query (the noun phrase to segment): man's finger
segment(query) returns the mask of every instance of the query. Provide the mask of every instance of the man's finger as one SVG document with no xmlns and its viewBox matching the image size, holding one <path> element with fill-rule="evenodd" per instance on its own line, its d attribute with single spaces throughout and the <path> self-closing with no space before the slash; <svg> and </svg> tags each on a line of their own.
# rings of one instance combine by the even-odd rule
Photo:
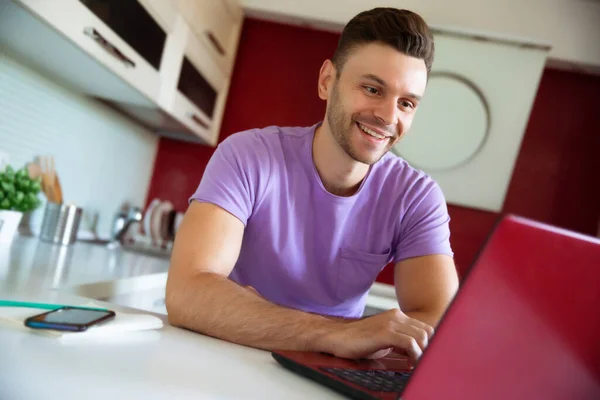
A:
<svg viewBox="0 0 600 400">
<path fill-rule="evenodd" d="M 430 339 L 434 333 L 434 329 L 429 325 L 417 319 L 410 317 L 404 313 L 400 308 L 390 310 L 388 315 L 395 321 L 402 324 L 409 324 L 417 327 L 424 330 L 427 334 Z"/>
<path fill-rule="evenodd" d="M 423 329 L 415 325 L 398 323 L 394 325 L 394 330 L 398 333 L 406 335 L 412 337 L 417 343 L 420 349 L 423 350 L 428 346 L 429 340 L 428 333 Z"/>
<path fill-rule="evenodd" d="M 434 328 L 427 324 L 421 321 L 407 316 L 405 323 L 408 323 L 412 325 L 425 331 L 430 340 L 434 333 Z"/>
<path fill-rule="evenodd" d="M 395 349 L 399 351 L 408 355 L 413 361 L 417 361 L 422 355 L 422 351 L 417 342 L 413 337 L 400 333 L 396 333 L 394 336 L 393 341 Z"/>
<path fill-rule="evenodd" d="M 364 358 L 369 359 L 370 359 L 374 360 L 382 358 L 386 356 L 392 352 L 394 348 L 393 347 L 389 347 L 391 348 L 383 349 L 379 350 L 372 354 Z"/>
</svg>

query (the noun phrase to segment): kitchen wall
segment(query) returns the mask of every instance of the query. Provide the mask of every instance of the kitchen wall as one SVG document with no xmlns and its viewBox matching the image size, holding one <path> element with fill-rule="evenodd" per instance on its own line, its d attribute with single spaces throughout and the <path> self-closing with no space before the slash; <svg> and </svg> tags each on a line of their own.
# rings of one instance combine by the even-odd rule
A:
<svg viewBox="0 0 600 400">
<path fill-rule="evenodd" d="M 32 160 L 35 155 L 53 155 L 61 182 L 65 201 L 80 205 L 89 214 L 93 212 L 99 212 L 99 232 L 104 236 L 108 235 L 113 215 L 124 200 L 142 206 L 148 189 L 158 143 L 157 136 L 100 103 L 59 84 L 53 77 L 43 75 L 6 52 L 0 52 L 0 151 L 9 155 L 11 164 L 20 167 Z M 44 209 L 39 209 L 33 216 L 33 225 L 39 227 Z"/>
<path fill-rule="evenodd" d="M 424 18 L 432 28 L 474 33 L 505 38 L 519 38 L 552 44 L 550 55 L 552 62 L 565 67 L 574 65 L 592 71 L 600 72 L 600 55 L 597 40 L 600 35 L 600 2 L 593 0 L 566 1 L 562 0 L 506 0 L 501 2 L 496 0 L 405 0 L 401 2 L 386 0 L 344 0 L 342 8 L 337 1 L 310 0 L 296 1 L 242 0 L 247 15 L 296 23 L 300 21 L 305 24 L 323 29 L 338 29 L 359 12 L 377 6 L 402 7 L 416 12 Z"/>
<path fill-rule="evenodd" d="M 600 144 L 600 77 L 546 68 L 542 78 L 502 212 L 513 213 L 596 236 L 600 214 L 600 160 L 597 156 Z M 223 122 L 220 140 L 240 130 L 271 125 L 308 125 L 322 119 L 326 105 L 317 97 L 316 86 L 317 74 L 323 60 L 331 56 L 337 43 L 338 34 L 249 19 L 246 18 Z M 147 201 L 156 197 L 170 200 L 181 212 L 187 208 L 187 200 L 196 188 L 214 149 L 161 138 Z M 452 242 L 459 272 L 464 274 L 488 236 L 500 214 L 449 205 L 451 217 Z M 387 267 L 379 277 L 379 281 L 391 283 L 393 278 L 392 269 Z"/>
</svg>

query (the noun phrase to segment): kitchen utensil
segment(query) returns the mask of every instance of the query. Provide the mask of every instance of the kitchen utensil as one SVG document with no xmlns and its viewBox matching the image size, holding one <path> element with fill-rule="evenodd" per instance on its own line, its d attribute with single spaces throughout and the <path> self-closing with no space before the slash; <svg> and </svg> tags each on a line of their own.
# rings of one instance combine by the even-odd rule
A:
<svg viewBox="0 0 600 400">
<path fill-rule="evenodd" d="M 63 203 L 63 199 L 62 188 L 57 174 L 54 174 L 54 176 L 53 189 L 56 197 L 55 199 L 57 203 Z"/>
<path fill-rule="evenodd" d="M 131 225 L 142 220 L 142 212 L 140 208 L 136 207 L 124 206 L 115 216 L 113 220 L 112 230 L 111 237 L 111 243 L 115 244 L 118 243 L 122 243 L 125 236 Z"/>
<path fill-rule="evenodd" d="M 49 202 L 60 204 L 63 202 L 62 188 L 55 167 L 54 156 L 38 156 L 34 163 L 38 165 L 41 172 L 42 182 L 42 190 L 45 194 Z M 38 173 L 37 169 L 34 165 L 29 169 L 31 173 Z"/>
<path fill-rule="evenodd" d="M 81 208 L 71 204 L 60 204 L 48 202 L 45 211 L 41 229 L 40 238 L 45 241 L 65 245 L 75 242 L 81 218 L 82 212 Z"/>
<path fill-rule="evenodd" d="M 38 162 L 32 162 L 27 164 L 27 168 L 30 178 L 34 179 L 38 179 L 42 174 L 41 168 Z"/>
<path fill-rule="evenodd" d="M 62 190 L 58 176 L 56 171 L 54 157 L 49 155 L 48 159 L 49 163 L 50 183 L 54 197 L 54 201 L 53 202 L 61 204 L 63 201 Z"/>
<path fill-rule="evenodd" d="M 166 225 L 167 231 L 165 236 L 165 240 L 169 241 L 173 241 L 175 237 L 175 221 L 177 213 L 177 211 L 175 210 L 171 210 L 168 214 L 166 220 Z"/>
<path fill-rule="evenodd" d="M 185 214 L 182 212 L 178 212 L 175 217 L 174 226 L 174 234 L 176 234 L 183 220 Z"/>
<path fill-rule="evenodd" d="M 160 200 L 155 198 L 150 203 L 144 215 L 143 222 L 143 234 L 148 237 L 150 238 L 151 236 L 151 220 L 152 214 L 155 208 L 159 203 L 160 205 Z"/>
<path fill-rule="evenodd" d="M 170 201 L 165 201 L 160 204 L 157 211 L 158 215 L 158 237 L 159 239 L 157 243 L 161 247 L 169 238 L 169 233 L 168 218 L 169 214 L 173 209 L 173 205 Z"/>
<path fill-rule="evenodd" d="M 46 197 L 49 202 L 54 202 L 54 197 L 50 183 L 50 178 L 48 174 L 48 165 L 45 156 L 36 156 L 34 163 L 39 167 L 37 168 L 33 167 L 33 172 L 39 169 L 39 173 L 41 178 L 41 188 Z"/>
<path fill-rule="evenodd" d="M 159 209 L 163 202 L 159 202 L 153 209 L 150 218 L 150 228 L 149 235 L 152 239 L 152 244 L 155 246 L 159 246 L 161 242 L 160 235 L 160 214 L 161 214 Z"/>
</svg>

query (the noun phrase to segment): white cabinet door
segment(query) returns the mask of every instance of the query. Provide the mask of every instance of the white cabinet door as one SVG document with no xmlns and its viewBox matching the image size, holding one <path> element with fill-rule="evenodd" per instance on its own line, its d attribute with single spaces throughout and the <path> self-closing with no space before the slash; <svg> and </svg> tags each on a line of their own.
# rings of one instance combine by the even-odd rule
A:
<svg viewBox="0 0 600 400">
<path fill-rule="evenodd" d="M 229 80 L 223 73 L 209 53 L 206 46 L 198 39 L 182 17 L 178 18 L 167 45 L 168 62 L 164 63 L 162 86 L 160 92 L 160 104 L 169 113 L 206 143 L 213 146 L 217 144 L 225 98 L 227 93 Z"/>
<path fill-rule="evenodd" d="M 235 0 L 176 0 L 176 4 L 185 20 L 200 42 L 204 44 L 208 52 L 225 75 L 230 76 L 232 71 L 243 19 L 243 13 L 241 8 Z"/>
<path fill-rule="evenodd" d="M 41 20 L 62 34 L 68 40 L 91 56 L 105 67 L 132 86 L 150 100 L 157 102 L 160 84 L 159 68 L 154 66 L 137 52 L 133 47 L 122 38 L 97 15 L 81 1 L 75 0 L 61 0 L 59 7 L 56 2 L 44 0 L 16 0 Z M 132 99 L 113 99 L 112 100 L 128 102 Z M 95 79 L 92 75 L 87 79 Z M 85 74 L 83 70 L 78 73 Z"/>
<path fill-rule="evenodd" d="M 152 16 L 161 26 L 165 32 L 170 33 L 174 28 L 176 20 L 178 15 L 178 11 L 174 4 L 170 1 L 160 0 L 137 0 Z"/>
</svg>

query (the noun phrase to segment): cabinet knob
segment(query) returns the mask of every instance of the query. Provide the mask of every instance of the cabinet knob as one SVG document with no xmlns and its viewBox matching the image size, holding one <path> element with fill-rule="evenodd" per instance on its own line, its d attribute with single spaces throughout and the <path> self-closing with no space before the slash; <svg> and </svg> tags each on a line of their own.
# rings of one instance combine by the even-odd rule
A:
<svg viewBox="0 0 600 400">
<path fill-rule="evenodd" d="M 225 50 L 213 33 L 209 31 L 204 32 L 208 38 L 210 42 L 220 55 L 225 56 L 226 54 Z"/>
<path fill-rule="evenodd" d="M 197 124 L 201 126 L 205 129 L 209 129 L 209 125 L 207 124 L 196 115 L 195 113 L 191 112 L 187 114 L 190 119 L 191 119 Z"/>
<path fill-rule="evenodd" d="M 124 63 L 126 67 L 135 67 L 135 62 L 123 54 L 118 48 L 113 45 L 100 34 L 95 28 L 91 27 L 85 27 L 84 30 L 84 34 L 90 37 L 94 40 L 103 48 L 109 53 L 119 60 Z"/>
</svg>

